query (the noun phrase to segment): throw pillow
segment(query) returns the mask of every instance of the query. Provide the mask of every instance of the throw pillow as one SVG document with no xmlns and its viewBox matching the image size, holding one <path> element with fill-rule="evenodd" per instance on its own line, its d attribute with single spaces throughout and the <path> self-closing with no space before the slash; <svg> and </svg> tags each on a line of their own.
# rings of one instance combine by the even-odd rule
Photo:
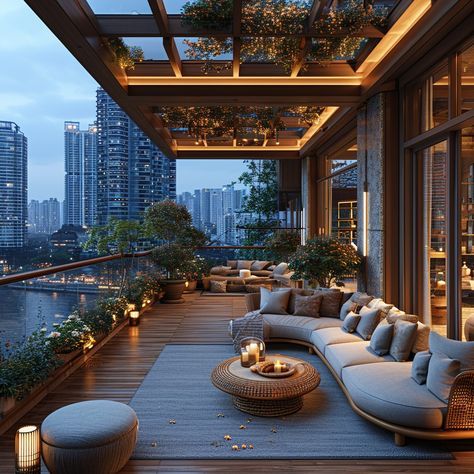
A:
<svg viewBox="0 0 474 474">
<path fill-rule="evenodd" d="M 359 322 L 360 322 L 361 316 L 351 311 L 352 312 L 349 312 L 344 320 L 344 324 L 343 324 L 342 328 L 349 333 L 353 333 L 356 329 Z"/>
<path fill-rule="evenodd" d="M 387 314 L 394 306 L 395 305 L 385 303 L 382 298 L 373 298 L 367 305 L 369 308 L 374 309 L 378 309 L 382 311 L 382 313 L 383 313 Z"/>
<path fill-rule="evenodd" d="M 227 266 L 230 266 L 232 270 L 233 269 L 237 269 L 237 260 L 227 260 Z"/>
<path fill-rule="evenodd" d="M 295 309 L 293 314 L 299 316 L 306 316 L 316 318 L 320 317 L 319 313 L 322 297 L 321 295 L 304 296 L 302 295 L 295 295 Z"/>
<path fill-rule="evenodd" d="M 228 271 L 232 270 L 230 266 L 216 266 L 211 268 L 210 273 L 214 275 L 226 275 Z"/>
<path fill-rule="evenodd" d="M 239 270 L 243 269 L 250 270 L 253 261 L 249 260 L 238 260 L 237 263 L 237 269 Z"/>
<path fill-rule="evenodd" d="M 429 349 L 429 341 L 430 327 L 420 322 L 417 322 L 417 329 L 415 341 L 412 350 L 415 354 L 419 352 L 426 351 Z"/>
<path fill-rule="evenodd" d="M 368 303 L 374 299 L 374 297 L 362 292 L 356 292 L 351 296 L 350 300 L 351 300 L 359 305 L 364 306 L 368 305 Z"/>
<path fill-rule="evenodd" d="M 462 370 L 472 370 L 474 366 L 474 342 L 458 341 L 448 339 L 432 331 L 429 336 L 429 341 L 430 351 L 434 354 L 435 352 L 451 359 L 455 359 L 460 361 Z"/>
<path fill-rule="evenodd" d="M 221 281 L 219 281 L 211 280 L 210 287 L 210 291 L 213 293 L 226 293 L 227 284 L 227 280 Z"/>
<path fill-rule="evenodd" d="M 388 312 L 388 315 L 401 315 L 406 314 L 406 313 L 395 306 Z"/>
<path fill-rule="evenodd" d="M 437 353 L 433 353 L 429 363 L 427 378 L 426 383 L 428 389 L 437 397 L 444 402 L 448 403 L 450 391 L 455 378 L 459 374 L 461 367 L 461 362 L 458 360 L 448 358 Z"/>
<path fill-rule="evenodd" d="M 402 320 L 397 320 L 394 325 L 394 332 L 390 348 L 390 355 L 397 361 L 407 361 L 409 358 L 416 338 L 417 324 Z"/>
<path fill-rule="evenodd" d="M 320 315 L 324 317 L 339 318 L 340 316 L 340 311 L 341 301 L 343 296 L 343 292 L 338 289 L 326 289 L 322 288 L 315 291 L 314 294 L 317 295 L 321 294 L 323 297 L 320 310 Z"/>
<path fill-rule="evenodd" d="M 361 308 L 359 315 L 362 316 L 359 323 L 357 326 L 357 333 L 365 340 L 370 340 L 373 332 L 380 321 L 380 309 L 371 309 L 366 306 Z"/>
<path fill-rule="evenodd" d="M 262 287 L 260 291 L 260 306 L 261 304 L 260 311 L 263 314 L 287 314 L 287 308 L 290 295 L 290 290 L 273 292 L 267 289 Z"/>
<path fill-rule="evenodd" d="M 267 268 L 267 270 L 272 271 L 276 268 L 276 265 L 273 264 L 271 265 Z"/>
<path fill-rule="evenodd" d="M 346 316 L 351 312 L 355 311 L 357 307 L 357 303 L 349 299 L 349 300 L 344 303 L 341 307 L 340 314 L 340 318 L 341 320 L 345 320 Z"/>
<path fill-rule="evenodd" d="M 263 270 L 269 266 L 271 262 L 267 261 L 261 261 L 257 260 L 252 263 L 250 269 L 253 271 L 259 271 Z"/>
<path fill-rule="evenodd" d="M 401 320 L 408 321 L 413 323 L 417 323 L 419 318 L 416 315 L 408 314 L 402 312 L 394 313 L 390 310 L 386 317 L 387 321 L 391 324 L 395 324 L 396 320 Z"/>
<path fill-rule="evenodd" d="M 381 356 L 385 355 L 389 352 L 393 335 L 394 329 L 394 325 L 392 325 L 383 320 L 375 329 L 370 340 L 370 346 L 373 351 L 377 354 Z"/>
<path fill-rule="evenodd" d="M 426 383 L 429 365 L 430 360 L 432 355 L 429 351 L 421 351 L 423 352 L 418 352 L 415 356 L 413 360 L 411 371 L 411 376 L 417 383 L 421 385 Z"/>
<path fill-rule="evenodd" d="M 288 264 L 284 262 L 281 262 L 274 268 L 273 273 L 275 275 L 283 275 L 288 272 Z"/>
<path fill-rule="evenodd" d="M 287 310 L 289 314 L 294 314 L 295 310 L 295 297 L 298 295 L 303 295 L 308 296 L 313 293 L 310 293 L 306 290 L 299 288 L 291 288 L 290 291 L 290 296 Z M 288 289 L 286 288 L 280 288 L 282 289 L 277 289 L 277 291 L 286 290 Z"/>
</svg>

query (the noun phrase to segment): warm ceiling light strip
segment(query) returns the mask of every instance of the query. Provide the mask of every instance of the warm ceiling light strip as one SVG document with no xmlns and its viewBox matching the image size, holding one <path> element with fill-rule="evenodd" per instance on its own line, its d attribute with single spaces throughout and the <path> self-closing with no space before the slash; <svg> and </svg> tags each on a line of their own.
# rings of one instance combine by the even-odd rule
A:
<svg viewBox="0 0 474 474">
<path fill-rule="evenodd" d="M 323 113 L 321 114 L 320 119 L 317 123 L 313 124 L 306 132 L 300 141 L 300 148 L 317 132 L 338 109 L 338 107 L 330 106 L 325 108 Z"/>
<path fill-rule="evenodd" d="M 301 85 L 306 86 L 342 85 L 357 86 L 361 85 L 362 76 L 340 77 L 342 76 L 323 76 L 288 78 L 290 77 L 241 77 L 207 77 L 192 76 L 179 78 L 158 76 L 128 76 L 128 86 L 173 86 L 214 85 L 218 86 L 231 85 L 246 85 L 250 86 L 263 85 L 273 85 L 290 86 Z"/>
<path fill-rule="evenodd" d="M 182 145 L 177 147 L 177 151 L 206 151 L 204 152 L 213 151 L 232 151 L 236 152 L 249 151 L 262 151 L 262 146 L 253 146 L 253 145 L 233 147 L 231 146 L 210 146 L 206 148 L 202 146 L 199 147 L 195 146 L 186 146 Z M 299 151 L 300 147 L 296 146 L 267 146 L 263 149 L 266 151 Z"/>
<path fill-rule="evenodd" d="M 400 17 L 380 41 L 357 70 L 356 73 L 367 76 L 396 45 L 406 34 L 423 16 L 431 8 L 432 0 L 414 0 L 403 13 Z"/>
</svg>

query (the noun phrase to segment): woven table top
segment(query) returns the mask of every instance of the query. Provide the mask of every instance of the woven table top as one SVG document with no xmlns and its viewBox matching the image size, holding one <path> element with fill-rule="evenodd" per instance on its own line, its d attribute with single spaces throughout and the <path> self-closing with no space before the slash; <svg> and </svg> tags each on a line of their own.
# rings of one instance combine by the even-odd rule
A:
<svg viewBox="0 0 474 474">
<path fill-rule="evenodd" d="M 251 399 L 268 400 L 288 399 L 301 396 L 315 389 L 320 384 L 320 376 L 318 371 L 311 365 L 302 360 L 284 355 L 266 356 L 266 360 L 278 360 L 296 365 L 296 371 L 291 377 L 271 379 L 252 372 L 249 368 L 245 368 L 241 366 L 239 356 L 228 359 L 217 365 L 212 372 L 211 377 L 212 383 L 219 389 L 234 396 Z"/>
</svg>

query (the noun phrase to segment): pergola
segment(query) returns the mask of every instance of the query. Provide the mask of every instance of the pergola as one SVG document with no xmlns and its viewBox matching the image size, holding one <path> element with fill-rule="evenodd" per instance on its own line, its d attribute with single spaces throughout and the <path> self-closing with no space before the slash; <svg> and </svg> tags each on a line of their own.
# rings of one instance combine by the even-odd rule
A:
<svg viewBox="0 0 474 474">
<path fill-rule="evenodd" d="M 109 94 L 170 158 L 240 158 L 298 159 L 311 153 L 329 128 L 349 120 L 366 97 L 387 87 L 387 81 L 400 62 L 423 35 L 437 34 L 429 27 L 445 17 L 449 21 L 450 7 L 457 3 L 453 0 L 376 0 L 362 2 L 366 8 L 386 8 L 386 27 L 367 25 L 357 31 L 342 28 L 336 31 L 324 32 L 314 27 L 315 23 L 346 3 L 342 0 L 313 0 L 301 31 L 243 31 L 242 13 L 248 0 L 233 0 L 232 21 L 227 28 L 194 28 L 185 23 L 181 14 L 168 14 L 164 0 L 148 0 L 149 12 L 137 14 L 97 14 L 86 0 L 25 0 L 30 6 Z M 298 39 L 299 51 L 289 71 L 274 63 L 242 60 L 242 43 L 265 36 Z M 119 66 L 109 42 L 111 38 L 155 38 L 162 41 L 166 57 L 158 60 L 145 60 L 128 69 Z M 226 38 L 233 44 L 230 57 L 211 61 L 218 67 L 210 71 L 203 67 L 206 61 L 183 59 L 178 43 L 184 38 Z M 189 126 L 175 125 L 164 119 L 164 111 L 180 110 L 198 116 L 209 110 L 227 114 L 230 125 L 218 136 L 208 129 L 204 133 L 192 131 Z M 313 42 L 319 39 L 354 36 L 361 39 L 360 47 L 353 57 L 322 62 L 312 61 L 309 53 Z M 302 120 L 300 112 L 309 108 L 317 109 L 317 117 L 311 121 Z M 270 125 L 256 130 L 254 122 L 261 110 Z"/>
</svg>

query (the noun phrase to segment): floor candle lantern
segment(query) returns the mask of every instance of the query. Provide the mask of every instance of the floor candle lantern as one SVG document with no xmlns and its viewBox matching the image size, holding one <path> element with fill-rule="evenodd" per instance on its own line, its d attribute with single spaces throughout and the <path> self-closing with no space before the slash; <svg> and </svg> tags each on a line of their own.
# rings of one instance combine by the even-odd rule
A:
<svg viewBox="0 0 474 474">
<path fill-rule="evenodd" d="M 40 432 L 38 427 L 33 425 L 27 425 L 29 426 L 24 426 L 17 430 L 15 438 L 15 474 L 40 474 L 41 468 Z"/>
</svg>

